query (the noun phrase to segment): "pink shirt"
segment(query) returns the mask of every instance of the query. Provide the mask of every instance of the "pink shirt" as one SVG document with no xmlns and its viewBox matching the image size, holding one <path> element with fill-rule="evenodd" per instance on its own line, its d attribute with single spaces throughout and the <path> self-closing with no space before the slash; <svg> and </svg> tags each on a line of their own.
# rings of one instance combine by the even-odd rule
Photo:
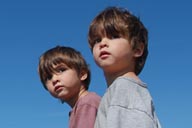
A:
<svg viewBox="0 0 192 128">
<path fill-rule="evenodd" d="M 88 92 L 88 94 L 78 100 L 76 104 L 73 108 L 71 112 L 70 113 L 70 117 L 69 128 L 93 128 L 94 126 L 95 119 L 96 117 L 97 111 L 101 97 L 97 95 L 98 94 L 92 92 Z"/>
</svg>

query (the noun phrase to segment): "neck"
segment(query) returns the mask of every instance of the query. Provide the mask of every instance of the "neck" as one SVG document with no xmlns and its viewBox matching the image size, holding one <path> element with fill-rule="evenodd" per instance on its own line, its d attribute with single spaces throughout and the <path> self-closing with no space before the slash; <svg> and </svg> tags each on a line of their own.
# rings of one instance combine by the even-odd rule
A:
<svg viewBox="0 0 192 128">
<path fill-rule="evenodd" d="M 84 89 L 86 88 L 83 87 L 83 85 L 79 92 L 76 96 L 73 96 L 75 97 L 71 99 L 68 103 L 71 107 L 72 108 L 73 108 L 80 98 L 86 95 L 87 95 L 88 91 Z"/>
<path fill-rule="evenodd" d="M 140 81 L 139 77 L 134 73 L 136 72 L 129 72 L 115 73 L 106 73 L 105 71 L 104 76 L 105 74 L 105 78 L 107 82 L 107 86 L 109 87 L 115 79 L 122 76 L 123 77 L 127 77 L 132 78 L 138 81 Z"/>
</svg>

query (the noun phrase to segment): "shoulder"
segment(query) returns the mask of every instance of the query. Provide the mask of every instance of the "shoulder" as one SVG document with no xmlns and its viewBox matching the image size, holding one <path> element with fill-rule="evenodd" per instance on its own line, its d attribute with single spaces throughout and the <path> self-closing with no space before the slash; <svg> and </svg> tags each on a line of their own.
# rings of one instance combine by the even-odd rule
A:
<svg viewBox="0 0 192 128">
<path fill-rule="evenodd" d="M 140 90 L 146 90 L 147 88 L 147 84 L 141 81 L 139 81 L 129 77 L 119 77 L 115 79 L 113 83 L 109 86 L 108 91 L 115 92 L 119 92 L 119 91 L 123 93 L 124 92 L 131 94 L 132 93 L 135 91 Z"/>
<path fill-rule="evenodd" d="M 83 97 L 84 100 L 93 101 L 91 100 L 96 100 L 96 101 L 101 99 L 101 97 L 97 94 L 94 92 L 88 92 L 88 94 Z"/>
<path fill-rule="evenodd" d="M 136 89 L 136 90 L 140 88 L 141 89 L 146 89 L 147 87 L 147 86 L 144 82 L 140 81 L 138 81 L 134 79 L 127 77 L 119 77 L 115 79 L 113 83 L 109 86 L 108 90 L 113 92 L 114 91 L 124 91 L 132 93 L 129 91 L 132 91 Z"/>
<path fill-rule="evenodd" d="M 106 97 L 110 97 L 111 101 L 111 104 L 115 105 L 119 105 L 122 106 L 126 105 L 126 107 L 130 107 L 130 105 L 134 104 L 136 100 L 137 101 L 142 101 L 143 96 L 145 96 L 145 97 L 149 95 L 149 93 L 146 87 L 146 84 L 127 77 L 119 77 L 111 84 L 106 93 Z"/>
<path fill-rule="evenodd" d="M 99 103 L 101 99 L 101 97 L 95 93 L 93 92 L 88 92 L 87 95 L 84 96 L 80 99 L 79 99 L 78 103 L 79 101 L 78 105 L 87 105 L 95 107 L 98 107 Z"/>
</svg>

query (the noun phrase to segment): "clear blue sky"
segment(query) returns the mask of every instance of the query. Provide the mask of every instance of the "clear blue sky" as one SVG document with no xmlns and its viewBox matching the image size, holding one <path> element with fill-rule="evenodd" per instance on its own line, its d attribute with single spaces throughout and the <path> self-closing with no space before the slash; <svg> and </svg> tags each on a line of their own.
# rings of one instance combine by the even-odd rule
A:
<svg viewBox="0 0 192 128">
<path fill-rule="evenodd" d="M 38 77 L 37 68 L 39 56 L 46 50 L 57 45 L 71 46 L 82 52 L 87 61 L 90 65 L 92 72 L 92 79 L 90 91 L 94 91 L 102 96 L 106 88 L 106 84 L 102 72 L 95 64 L 87 43 L 87 37 L 88 27 L 93 18 L 102 10 L 108 6 L 119 6 L 128 8 L 134 14 L 140 17 L 143 22 L 149 30 L 149 56 L 145 67 L 140 76 L 143 81 L 147 83 L 155 104 L 156 110 L 162 125 L 165 128 L 187 128 L 191 127 L 192 103 L 190 99 L 192 99 L 192 86 L 191 82 L 192 76 L 192 61 L 191 57 L 192 53 L 192 24 L 192 9 L 190 0 L 163 0 L 159 1 L 149 0 L 84 0 L 79 1 L 71 0 L 0 0 L 0 88 L 0 128 L 67 128 L 68 124 L 68 113 L 70 109 L 67 104 L 61 104 L 58 100 L 51 97 L 47 91 L 45 91 Z"/>
</svg>

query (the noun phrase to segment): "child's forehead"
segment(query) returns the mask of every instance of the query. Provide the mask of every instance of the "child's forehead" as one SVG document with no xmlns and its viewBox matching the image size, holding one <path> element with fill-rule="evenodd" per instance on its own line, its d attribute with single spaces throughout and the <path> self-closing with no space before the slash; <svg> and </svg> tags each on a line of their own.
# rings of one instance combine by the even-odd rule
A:
<svg viewBox="0 0 192 128">
<path fill-rule="evenodd" d="M 91 30 L 91 34 L 95 37 L 101 37 L 106 36 L 106 29 L 103 25 L 99 24 L 97 24 L 93 26 Z"/>
<path fill-rule="evenodd" d="M 108 20 L 104 20 L 101 22 L 102 21 L 96 22 L 94 22 L 91 29 L 92 33 L 92 34 L 101 36 L 105 36 L 110 35 L 116 33 L 121 33 L 121 30 L 124 30 L 124 26 L 125 26 L 127 25 L 123 22 L 119 23 L 120 22 L 116 22 L 118 21 L 114 19 L 110 19 Z"/>
</svg>

